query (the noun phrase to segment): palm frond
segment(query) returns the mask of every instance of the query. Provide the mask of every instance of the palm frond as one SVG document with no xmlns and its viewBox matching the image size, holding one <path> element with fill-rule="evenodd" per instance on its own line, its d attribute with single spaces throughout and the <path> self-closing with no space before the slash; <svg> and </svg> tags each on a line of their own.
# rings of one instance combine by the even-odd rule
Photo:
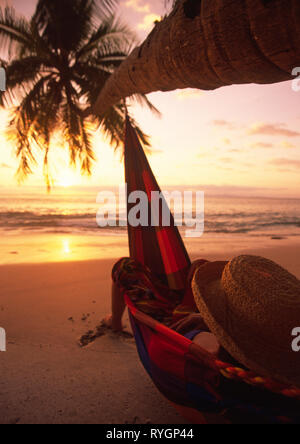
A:
<svg viewBox="0 0 300 444">
<path fill-rule="evenodd" d="M 54 70 L 49 63 L 45 57 L 45 59 L 34 56 L 30 56 L 22 59 L 14 60 L 6 66 L 7 83 L 6 86 L 7 88 L 5 92 L 1 94 L 1 100 L 0 104 L 3 106 L 4 104 L 11 105 L 17 100 L 21 100 L 25 94 L 28 94 L 38 78 L 44 77 L 50 73 L 55 74 Z"/>
<path fill-rule="evenodd" d="M 116 149 L 123 145 L 125 117 L 125 105 L 121 103 L 113 107 L 104 116 L 85 119 L 82 110 L 87 106 L 93 106 L 99 94 L 112 74 L 129 54 L 136 41 L 133 33 L 113 15 L 117 0 L 38 0 L 37 9 L 30 21 L 16 14 L 12 8 L 0 9 L 0 49 L 3 53 L 2 64 L 7 70 L 7 91 L 0 95 L 0 105 L 14 106 L 7 130 L 8 137 L 13 137 L 16 155 L 19 160 L 18 179 L 21 180 L 33 172 L 37 157 L 42 154 L 45 181 L 49 189 L 51 185 L 50 156 L 51 140 L 54 133 L 59 132 L 69 148 L 70 164 L 80 164 L 82 173 L 91 174 L 95 158 L 92 141 L 95 130 L 99 129 L 106 135 L 112 146 Z M 134 96 L 132 100 L 148 107 L 153 113 L 160 114 L 155 106 L 144 96 Z M 149 138 L 132 118 L 132 123 L 145 147 L 151 146 Z"/>
<path fill-rule="evenodd" d="M 93 0 L 92 3 L 92 10 L 94 19 L 96 19 L 100 21 L 102 21 L 111 15 L 115 13 L 116 7 L 119 4 L 119 0 Z"/>
<path fill-rule="evenodd" d="M 135 102 L 142 106 L 146 106 L 150 111 L 158 117 L 161 117 L 161 113 L 152 103 L 147 97 L 146 95 L 139 94 L 135 94 L 128 99 Z"/>
<path fill-rule="evenodd" d="M 63 132 L 64 138 L 69 147 L 70 161 L 71 165 L 76 165 L 77 161 L 79 161 L 81 165 L 81 169 L 82 173 L 91 174 L 91 168 L 92 162 L 96 159 L 92 148 L 92 144 L 91 140 L 92 136 L 91 132 L 88 127 L 89 124 L 82 117 L 81 110 L 74 103 L 70 95 L 69 94 L 63 108 L 63 118 L 64 128 Z"/>
<path fill-rule="evenodd" d="M 47 43 L 49 47 L 56 51 L 63 52 L 66 54 L 77 51 L 88 38 L 92 31 L 93 27 L 92 21 L 95 8 L 95 0 L 39 0 L 37 6 L 36 11 L 32 19 L 32 23 L 36 25 L 40 32 L 43 38 Z"/>
<path fill-rule="evenodd" d="M 120 104 L 113 107 L 105 113 L 105 115 L 101 118 L 94 119 L 97 123 L 101 130 L 115 150 L 119 148 L 123 141 L 124 137 L 125 112 L 124 104 Z"/>
<path fill-rule="evenodd" d="M 15 9 L 11 7 L 7 7 L 4 9 L 0 7 L 0 49 L 2 53 L 6 53 L 9 57 L 16 52 L 17 49 L 20 49 L 20 46 L 25 47 L 29 49 L 33 44 L 33 42 L 29 23 L 25 18 L 16 14 Z"/>
<path fill-rule="evenodd" d="M 102 69 L 92 64 L 87 66 L 85 63 L 77 63 L 76 67 L 74 67 L 74 73 L 73 77 L 76 83 L 80 86 L 81 96 L 85 103 L 94 104 L 97 98 L 99 92 L 104 86 L 110 75 L 109 73 Z"/>
<path fill-rule="evenodd" d="M 151 153 L 151 145 L 150 136 L 144 133 L 136 121 L 132 118 L 131 119 L 131 123 L 137 134 L 142 144 L 147 150 L 148 153 Z"/>
<path fill-rule="evenodd" d="M 32 174 L 32 165 L 35 164 L 35 156 L 34 156 L 31 144 L 31 139 L 29 134 L 30 130 L 27 119 L 24 115 L 22 111 L 22 106 L 15 108 L 12 118 L 9 122 L 8 127 L 6 132 L 8 140 L 13 140 L 15 147 L 15 152 L 16 156 L 19 160 L 19 165 L 16 174 L 16 176 L 19 182 L 22 182 L 28 175 Z"/>
<path fill-rule="evenodd" d="M 95 52 L 101 56 L 106 56 L 113 52 L 124 53 L 128 55 L 137 42 L 135 34 L 125 25 L 113 15 L 102 22 L 97 29 L 93 31 L 88 41 L 77 53 L 77 60 L 89 57 Z"/>
<path fill-rule="evenodd" d="M 83 148 L 80 154 L 81 169 L 81 173 L 91 175 L 92 173 L 92 164 L 96 159 L 92 145 L 92 132 L 88 123 L 81 117 L 81 139 Z"/>
<path fill-rule="evenodd" d="M 101 118 L 97 118 L 95 119 L 98 123 L 99 126 L 108 139 L 110 143 L 116 150 L 123 146 L 124 139 L 125 117 L 126 112 L 124 102 L 113 107 Z M 136 121 L 131 117 L 130 118 L 131 122 L 137 133 L 140 139 L 142 144 L 146 147 L 150 147 L 150 140 L 149 136 L 144 133 L 138 125 Z"/>
<path fill-rule="evenodd" d="M 13 139 L 16 147 L 16 155 L 20 161 L 17 176 L 20 182 L 28 175 L 32 173 L 32 167 L 36 161 L 35 151 L 38 147 L 45 152 L 44 169 L 46 169 L 48 157 L 50 138 L 51 134 L 56 127 L 59 118 L 58 113 L 62 97 L 61 86 L 53 80 L 48 81 L 46 78 L 42 78 L 36 84 L 30 93 L 26 95 L 20 105 L 14 110 L 12 119 L 10 121 L 7 130 L 7 135 L 8 139 Z"/>
</svg>

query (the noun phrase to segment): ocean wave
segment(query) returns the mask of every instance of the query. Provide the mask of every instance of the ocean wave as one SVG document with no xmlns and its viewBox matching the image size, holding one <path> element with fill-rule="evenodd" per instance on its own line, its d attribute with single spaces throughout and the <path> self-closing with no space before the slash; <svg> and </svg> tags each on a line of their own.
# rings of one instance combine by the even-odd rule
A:
<svg viewBox="0 0 300 444">
<path fill-rule="evenodd" d="M 37 212 L 31 211 L 0 211 L 0 229 L 10 231 L 17 230 L 32 231 L 39 231 L 60 233 L 64 233 L 88 231 L 95 232 L 102 229 L 97 225 L 96 216 L 96 212 L 62 212 L 52 211 L 48 212 L 45 210 Z M 206 213 L 204 224 L 206 233 L 227 234 L 245 234 L 275 231 L 275 234 L 282 231 L 294 233 L 300 228 L 300 214 L 296 216 L 284 215 L 277 211 L 273 212 L 258 213 L 237 211 L 231 213 L 211 211 Z M 126 227 L 114 226 L 107 226 L 104 230 L 122 233 L 126 230 Z M 125 221 L 123 212 L 117 220 L 117 225 L 119 225 L 119 221 Z M 188 227 L 191 220 L 187 220 L 182 229 Z M 174 218 L 181 219 L 177 213 Z"/>
</svg>

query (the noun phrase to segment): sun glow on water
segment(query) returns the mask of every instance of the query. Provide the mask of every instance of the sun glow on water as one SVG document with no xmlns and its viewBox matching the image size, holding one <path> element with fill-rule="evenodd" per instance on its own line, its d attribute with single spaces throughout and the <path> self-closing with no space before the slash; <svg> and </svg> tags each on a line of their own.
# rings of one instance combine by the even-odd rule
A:
<svg viewBox="0 0 300 444">
<path fill-rule="evenodd" d="M 63 252 L 66 256 L 67 255 L 71 254 L 70 241 L 68 239 L 64 239 L 63 242 Z"/>
</svg>

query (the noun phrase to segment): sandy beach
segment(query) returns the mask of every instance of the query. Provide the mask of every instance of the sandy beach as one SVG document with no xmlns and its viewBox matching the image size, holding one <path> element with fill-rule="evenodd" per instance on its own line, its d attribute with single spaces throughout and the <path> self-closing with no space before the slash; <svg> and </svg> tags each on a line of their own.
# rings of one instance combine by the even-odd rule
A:
<svg viewBox="0 0 300 444">
<path fill-rule="evenodd" d="M 93 330 L 110 310 L 110 273 L 114 260 L 24 265 L 4 265 L 0 267 L 0 326 L 7 332 L 7 351 L 0 354 L 1 364 L 0 397 L 0 424 L 95 424 L 154 423 L 183 424 L 186 423 L 157 391 L 139 362 L 133 340 L 108 334 L 101 337 L 84 349 L 77 345 L 78 338 L 89 330 Z M 300 278 L 299 244 L 294 241 L 273 241 L 273 246 L 268 245 L 254 250 L 234 250 L 234 254 L 242 253 L 259 254 L 279 262 Z M 218 252 L 209 253 L 208 247 L 200 255 L 212 259 L 227 258 L 230 253 L 229 245 L 225 250 L 221 246 Z"/>
<path fill-rule="evenodd" d="M 0 424 L 188 424 L 177 409 L 159 393 L 148 373 L 169 399 L 184 407 L 185 414 L 194 413 L 192 407 L 210 410 L 205 422 L 213 424 L 242 419 L 266 419 L 275 422 L 300 421 L 299 407 L 274 395 L 278 394 L 298 400 L 300 365 L 298 349 L 299 288 L 292 277 L 263 260 L 235 260 L 218 283 L 220 264 L 207 265 L 196 275 L 192 286 L 200 312 L 171 327 L 193 337 L 194 344 L 159 325 L 146 321 L 135 329 L 140 355 L 148 372 L 141 365 L 127 312 L 122 332 L 123 292 L 114 287 L 112 326 L 120 332 L 115 334 L 104 319 L 111 314 L 112 267 L 121 258 L 130 256 L 149 269 L 126 265 L 113 275 L 120 286 L 136 284 L 132 301 L 154 319 L 165 323 L 188 312 L 192 296 L 189 292 L 180 304 L 190 260 L 229 261 L 241 255 L 262 256 L 279 264 L 300 279 L 300 117 L 298 113 L 300 90 L 300 8 L 295 0 L 283 0 L 254 2 L 232 1 L 143 0 L 0 0 L 0 147 Z M 157 298 L 150 282 L 167 296 Z M 169 288 L 162 288 L 156 278 L 169 282 Z M 205 413 L 189 420 L 201 421 Z M 212 330 L 203 332 L 203 321 Z M 278 386 L 279 381 L 295 387 Z M 223 419 L 212 415 L 222 412 Z M 266 397 L 263 388 L 272 392 Z"/>
</svg>

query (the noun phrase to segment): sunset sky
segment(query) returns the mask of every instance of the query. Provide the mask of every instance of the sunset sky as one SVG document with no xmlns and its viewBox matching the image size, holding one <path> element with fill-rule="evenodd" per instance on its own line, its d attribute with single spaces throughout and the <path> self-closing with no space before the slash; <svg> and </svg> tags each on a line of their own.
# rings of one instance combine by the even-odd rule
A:
<svg viewBox="0 0 300 444">
<path fill-rule="evenodd" d="M 158 119 L 145 109 L 135 108 L 134 115 L 146 133 L 151 135 L 154 152 L 150 160 L 154 171 L 160 183 L 164 186 L 171 185 L 202 186 L 207 185 L 219 187 L 230 190 L 234 189 L 260 195 L 300 196 L 300 93 L 293 92 L 290 81 L 279 85 L 260 86 L 250 85 L 229 87 L 213 92 L 205 92 L 190 90 L 151 94 L 150 98 L 162 113 L 162 118 Z M 54 151 L 56 168 L 52 171 L 58 185 L 105 186 L 123 183 L 123 168 L 118 154 L 114 154 L 112 150 L 100 135 L 95 135 L 95 148 L 98 159 L 91 179 L 82 178 L 80 174 L 68 169 L 67 154 L 57 147 Z M 135 29 L 141 41 L 151 30 L 154 20 L 165 13 L 164 0 L 120 0 L 119 15 Z M 3 135 L 7 113 L 1 110 L 0 117 L 1 155 L 0 160 L 0 186 L 16 186 L 14 175 L 17 163 L 12 154 L 14 148 L 7 143 Z M 12 4 L 21 12 L 28 16 L 33 12 L 36 0 L 12 0 Z M 35 175 L 26 181 L 25 187 L 36 185 L 44 187 L 41 168 L 37 168 Z M 6 3 L 0 0 L 0 4 Z"/>
</svg>

